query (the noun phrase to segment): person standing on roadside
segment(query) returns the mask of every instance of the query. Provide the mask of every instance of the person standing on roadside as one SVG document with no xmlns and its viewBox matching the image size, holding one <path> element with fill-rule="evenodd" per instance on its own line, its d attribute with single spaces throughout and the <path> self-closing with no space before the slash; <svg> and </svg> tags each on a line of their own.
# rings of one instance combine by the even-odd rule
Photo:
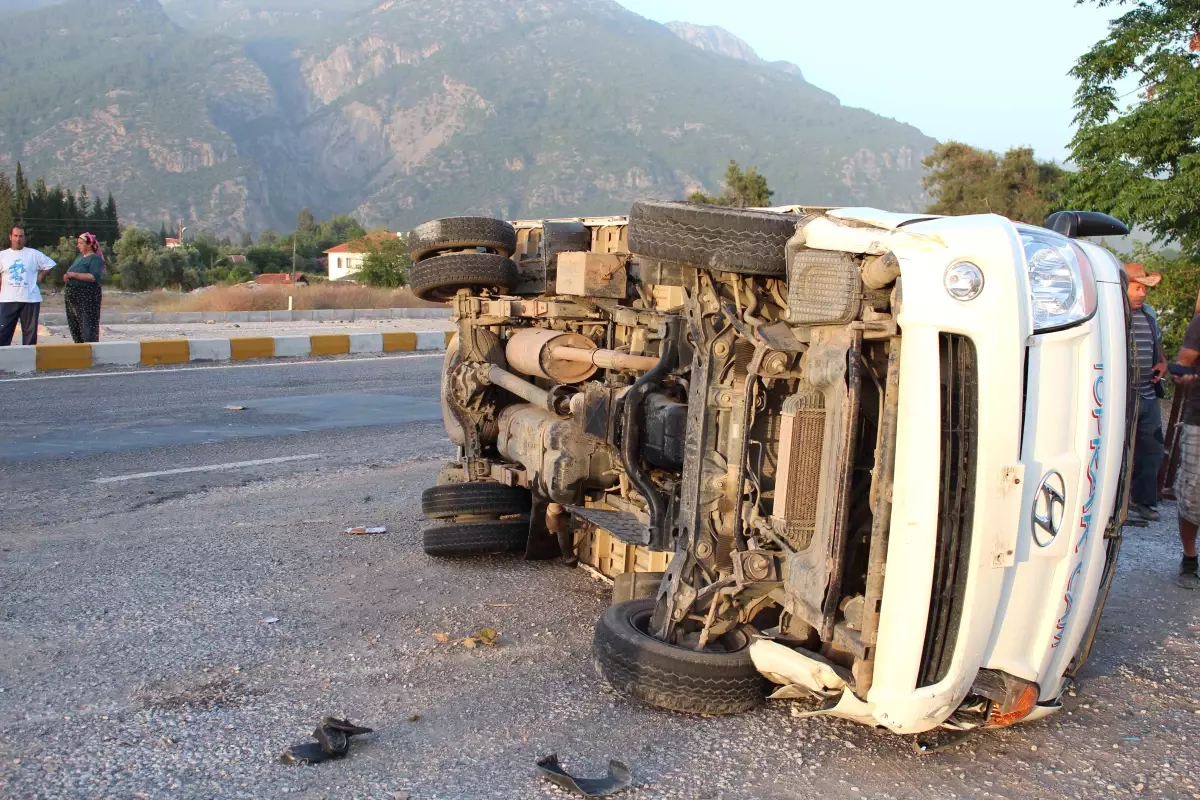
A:
<svg viewBox="0 0 1200 800">
<path fill-rule="evenodd" d="M 1157 476 L 1166 451 L 1159 400 L 1166 392 L 1161 382 L 1167 371 L 1166 359 L 1162 349 L 1162 336 L 1157 319 L 1157 312 L 1146 301 L 1148 289 L 1158 285 L 1163 277 L 1157 273 L 1147 273 L 1142 263 L 1125 264 L 1129 279 L 1128 292 L 1139 371 L 1138 393 L 1139 405 L 1130 492 L 1129 518 L 1137 522 L 1147 522 L 1159 519 Z"/>
<path fill-rule="evenodd" d="M 22 330 L 22 345 L 33 345 L 37 343 L 37 331 L 42 297 L 38 284 L 47 272 L 57 264 L 39 251 L 25 246 L 25 230 L 19 226 L 12 226 L 9 237 L 10 249 L 0 251 L 0 346 L 10 346 L 19 320 Z"/>
<path fill-rule="evenodd" d="M 1194 370 L 1200 357 L 1200 301 L 1186 333 L 1176 362 L 1183 368 L 1172 377 L 1177 385 L 1189 387 L 1180 418 L 1179 451 L 1180 455 L 1175 487 L 1179 531 L 1183 552 L 1177 584 L 1185 589 L 1200 589 L 1196 543 L 1198 526 L 1200 522 L 1200 390 Z"/>
<path fill-rule="evenodd" d="M 76 343 L 99 342 L 100 309 L 102 296 L 100 282 L 105 266 L 105 262 L 97 239 L 93 234 L 84 232 L 77 238 L 78 256 L 64 276 L 65 285 L 64 296 L 67 319 L 72 338 Z"/>
</svg>

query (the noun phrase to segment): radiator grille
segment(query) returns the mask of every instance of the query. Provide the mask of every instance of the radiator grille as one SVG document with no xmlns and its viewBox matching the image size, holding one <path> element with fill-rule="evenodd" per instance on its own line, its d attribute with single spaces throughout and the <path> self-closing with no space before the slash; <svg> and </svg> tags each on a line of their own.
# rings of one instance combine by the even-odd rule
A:
<svg viewBox="0 0 1200 800">
<path fill-rule="evenodd" d="M 949 334 L 940 334 L 941 401 L 939 503 L 933 583 L 918 686 L 927 686 L 940 682 L 948 675 L 960 626 L 971 545 L 978 432 L 978 371 L 975 347 L 967 337 Z"/>
</svg>

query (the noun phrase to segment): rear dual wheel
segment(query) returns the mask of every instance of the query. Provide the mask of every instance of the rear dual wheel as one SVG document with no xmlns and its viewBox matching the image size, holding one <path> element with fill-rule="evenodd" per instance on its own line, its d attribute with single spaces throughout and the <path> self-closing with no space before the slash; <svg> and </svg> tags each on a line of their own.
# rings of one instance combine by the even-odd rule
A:
<svg viewBox="0 0 1200 800">
<path fill-rule="evenodd" d="M 409 272 L 409 285 L 415 296 L 425 300 L 447 302 L 460 290 L 482 293 L 505 294 L 518 283 L 518 270 L 511 258 L 516 248 L 516 231 L 510 224 L 501 220 L 484 217 L 451 217 L 427 222 L 416 227 L 408 236 L 409 252 L 413 262 Z"/>
<path fill-rule="evenodd" d="M 424 530 L 423 549 L 430 556 L 473 556 L 523 551 L 528 539 L 531 496 L 527 490 L 495 483 L 472 482 L 446 484 L 427 488 L 422 495 L 422 514 L 443 524 Z"/>
</svg>

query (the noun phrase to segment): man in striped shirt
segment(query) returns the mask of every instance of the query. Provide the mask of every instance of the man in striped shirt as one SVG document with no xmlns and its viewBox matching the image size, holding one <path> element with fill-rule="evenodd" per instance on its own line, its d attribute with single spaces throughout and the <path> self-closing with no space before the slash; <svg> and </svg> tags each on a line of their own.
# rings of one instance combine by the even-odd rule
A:
<svg viewBox="0 0 1200 800">
<path fill-rule="evenodd" d="M 1157 273 L 1147 273 L 1142 263 L 1125 264 L 1129 279 L 1128 294 L 1132 316 L 1132 325 L 1139 369 L 1137 392 L 1139 396 L 1139 406 L 1131 481 L 1129 517 L 1135 521 L 1146 522 L 1160 518 L 1156 508 L 1158 498 L 1157 477 L 1164 455 L 1164 439 L 1159 402 L 1161 382 L 1167 368 L 1156 311 L 1146 301 L 1148 289 L 1157 285 L 1163 277 Z"/>
</svg>

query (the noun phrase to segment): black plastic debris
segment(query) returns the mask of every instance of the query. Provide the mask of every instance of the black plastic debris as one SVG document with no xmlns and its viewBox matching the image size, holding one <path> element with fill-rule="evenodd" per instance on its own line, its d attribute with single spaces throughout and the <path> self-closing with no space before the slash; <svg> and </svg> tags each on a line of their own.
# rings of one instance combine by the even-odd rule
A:
<svg viewBox="0 0 1200 800">
<path fill-rule="evenodd" d="M 315 764 L 330 760 L 344 758 L 349 752 L 350 737 L 370 733 L 373 729 L 355 725 L 346 720 L 342 720 L 331 717 L 324 717 L 312 735 L 316 742 L 299 743 L 285 750 L 281 757 L 282 763 L 301 764 Z"/>
<path fill-rule="evenodd" d="M 561 766 L 555 753 L 539 759 L 536 764 L 539 773 L 546 779 L 563 789 L 585 797 L 604 797 L 630 787 L 632 783 L 632 774 L 630 768 L 623 762 L 613 759 L 609 763 L 609 774 L 606 778 L 592 779 L 576 778 L 567 773 Z"/>
</svg>

